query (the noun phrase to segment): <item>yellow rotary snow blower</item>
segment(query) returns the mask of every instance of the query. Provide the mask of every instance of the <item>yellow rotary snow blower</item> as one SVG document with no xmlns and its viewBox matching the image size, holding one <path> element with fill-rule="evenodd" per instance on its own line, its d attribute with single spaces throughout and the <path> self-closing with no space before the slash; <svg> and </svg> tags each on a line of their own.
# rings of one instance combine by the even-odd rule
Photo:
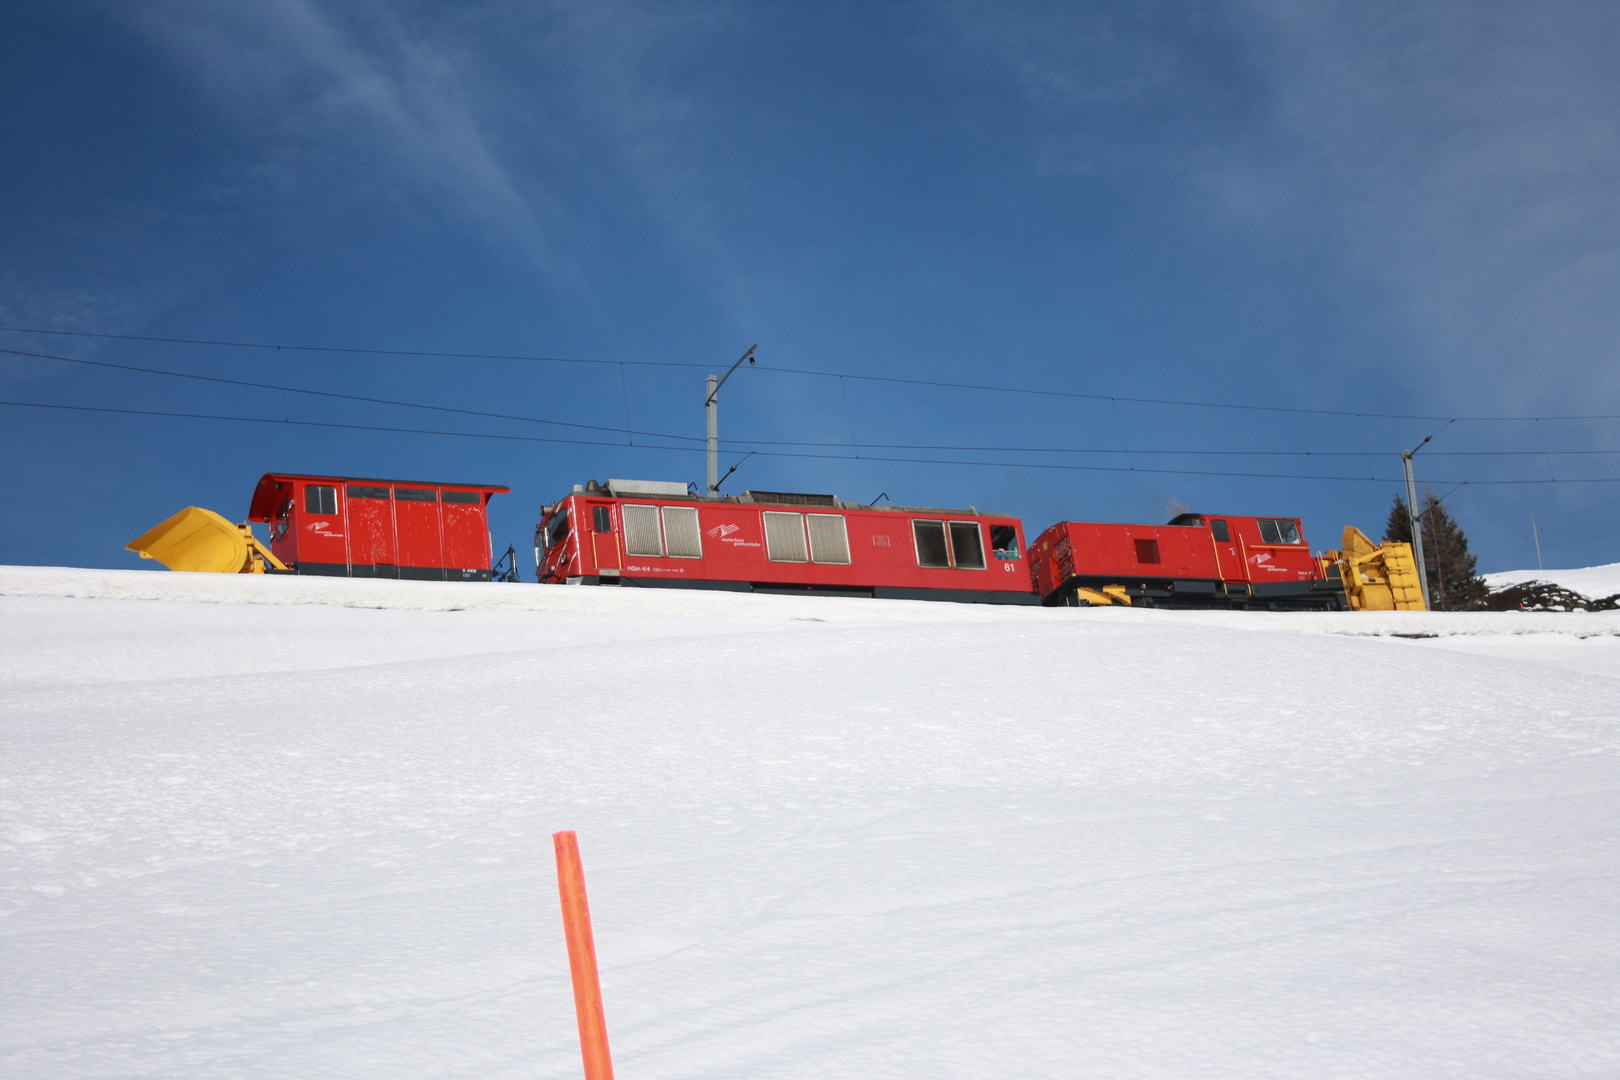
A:
<svg viewBox="0 0 1620 1080">
<path fill-rule="evenodd" d="M 155 559 L 173 571 L 264 574 L 267 565 L 284 572 L 289 568 L 257 540 L 248 524 L 235 524 L 213 511 L 193 506 L 180 511 L 126 545 L 127 550 L 135 551 L 144 559 Z"/>
<path fill-rule="evenodd" d="M 1346 526 L 1343 533 L 1343 551 L 1324 551 L 1323 564 L 1329 571 L 1336 566 L 1343 585 L 1346 602 L 1351 610 L 1387 611 L 1392 610 L 1426 610 L 1410 543 L 1392 542 L 1376 545 L 1355 526 Z"/>
</svg>

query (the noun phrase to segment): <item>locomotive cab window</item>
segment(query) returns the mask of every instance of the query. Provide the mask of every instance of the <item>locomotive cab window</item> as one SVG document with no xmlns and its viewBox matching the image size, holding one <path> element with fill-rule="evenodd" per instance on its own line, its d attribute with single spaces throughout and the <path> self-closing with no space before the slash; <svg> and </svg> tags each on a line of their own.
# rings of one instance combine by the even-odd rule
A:
<svg viewBox="0 0 1620 1080">
<path fill-rule="evenodd" d="M 336 499 L 336 490 L 334 486 L 324 485 L 306 485 L 305 494 L 306 511 L 311 514 L 332 515 L 337 514 Z"/>
<path fill-rule="evenodd" d="M 608 506 L 594 506 L 593 511 L 593 527 L 595 532 L 600 534 L 612 532 L 611 512 Z"/>
<path fill-rule="evenodd" d="M 1212 534 L 1215 541 L 1221 543 L 1231 543 L 1230 531 L 1227 521 L 1219 519 L 1215 519 L 1211 523 Z"/>
<path fill-rule="evenodd" d="M 567 509 L 558 509 L 548 521 L 545 530 L 545 545 L 548 550 L 555 546 L 567 537 L 569 529 L 568 513 Z"/>
<path fill-rule="evenodd" d="M 918 520 L 913 522 L 913 527 L 919 567 L 928 568 L 947 568 L 951 566 L 946 538 L 945 523 L 941 521 Z"/>
<path fill-rule="evenodd" d="M 350 498 L 366 498 L 387 500 L 391 498 L 391 493 L 388 487 L 348 484 L 347 493 Z"/>
<path fill-rule="evenodd" d="M 1258 524 L 1262 541 L 1267 544 L 1286 545 L 1295 545 L 1300 543 L 1299 531 L 1294 521 L 1283 519 L 1259 519 Z"/>
<path fill-rule="evenodd" d="M 442 495 L 442 501 L 446 503 L 452 503 L 478 505 L 483 501 L 480 492 L 462 491 L 444 491 Z"/>
<path fill-rule="evenodd" d="M 395 488 L 395 496 L 397 500 L 406 501 L 434 502 L 438 501 L 437 491 L 430 489 L 402 488 Z"/>
<path fill-rule="evenodd" d="M 990 529 L 991 545 L 994 557 L 999 560 L 1018 560 L 1019 554 L 1016 529 L 1008 525 L 992 525 Z"/>
<path fill-rule="evenodd" d="M 955 564 L 958 569 L 969 569 L 982 570 L 986 568 L 981 529 L 977 522 L 952 522 L 949 529 Z"/>
</svg>

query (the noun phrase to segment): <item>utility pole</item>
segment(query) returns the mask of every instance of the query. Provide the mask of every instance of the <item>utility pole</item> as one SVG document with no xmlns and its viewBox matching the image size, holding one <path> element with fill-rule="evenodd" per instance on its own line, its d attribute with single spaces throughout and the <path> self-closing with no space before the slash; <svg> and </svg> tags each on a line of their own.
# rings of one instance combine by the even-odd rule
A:
<svg viewBox="0 0 1620 1080">
<path fill-rule="evenodd" d="M 719 487 L 717 394 L 720 388 L 745 360 L 754 367 L 753 355 L 758 346 L 755 342 L 723 376 L 708 375 L 706 379 L 707 449 L 706 494 L 711 498 L 717 496 Z"/>
<path fill-rule="evenodd" d="M 1543 570 L 1543 566 L 1541 549 L 1539 541 L 1539 526 L 1535 518 L 1531 518 L 1538 561 L 1538 571 Z"/>
<path fill-rule="evenodd" d="M 1407 492 L 1407 506 L 1412 539 L 1412 546 L 1416 568 L 1419 577 L 1426 608 L 1429 606 L 1429 593 L 1421 531 L 1421 521 L 1416 506 L 1416 492 L 1412 458 L 1433 436 L 1429 435 L 1415 449 L 1401 452 Z"/>
</svg>

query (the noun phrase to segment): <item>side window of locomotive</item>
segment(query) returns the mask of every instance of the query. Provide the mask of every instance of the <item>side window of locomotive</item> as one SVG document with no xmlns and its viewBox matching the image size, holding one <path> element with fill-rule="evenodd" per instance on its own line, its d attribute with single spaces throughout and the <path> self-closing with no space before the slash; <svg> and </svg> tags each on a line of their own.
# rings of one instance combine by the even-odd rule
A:
<svg viewBox="0 0 1620 1080">
<path fill-rule="evenodd" d="M 1293 521 L 1284 519 L 1258 519 L 1258 525 L 1263 543 L 1281 545 L 1298 544 L 1300 540 L 1297 527 Z"/>
<path fill-rule="evenodd" d="M 594 506 L 593 511 L 593 525 L 595 533 L 608 533 L 612 532 L 611 512 L 608 506 Z"/>
<path fill-rule="evenodd" d="M 569 517 L 568 510 L 560 507 L 552 516 L 546 524 L 546 546 L 547 550 L 555 546 L 568 536 L 569 530 Z"/>
<path fill-rule="evenodd" d="M 483 501 L 480 492 L 460 491 L 444 491 L 442 495 L 442 502 L 449 503 L 478 505 Z"/>
<path fill-rule="evenodd" d="M 1213 537 L 1216 542 L 1223 543 L 1229 543 L 1231 539 L 1228 524 L 1225 520 L 1215 519 L 1211 523 Z"/>
<path fill-rule="evenodd" d="M 336 491 L 334 486 L 324 485 L 306 485 L 305 494 L 306 511 L 311 514 L 332 515 L 336 514 Z"/>
<path fill-rule="evenodd" d="M 1016 529 L 1012 526 L 1006 525 L 993 525 L 990 529 L 991 544 L 994 557 L 999 560 L 1015 560 L 1019 558 L 1019 554 Z"/>
<path fill-rule="evenodd" d="M 913 522 L 913 527 L 919 566 L 926 568 L 949 568 L 951 564 L 948 552 L 944 522 L 940 521 L 917 520 Z"/>
<path fill-rule="evenodd" d="M 983 570 L 986 566 L 980 525 L 976 522 L 952 522 L 949 527 L 951 543 L 957 568 Z"/>
<path fill-rule="evenodd" d="M 366 498 L 387 500 L 391 498 L 389 487 L 350 484 L 347 488 L 347 493 L 350 498 Z"/>
<path fill-rule="evenodd" d="M 401 501 L 438 502 L 438 497 L 436 490 L 430 489 L 401 488 L 395 488 L 395 498 Z"/>
<path fill-rule="evenodd" d="M 290 517 L 293 504 L 291 498 L 284 498 L 279 505 L 271 524 L 271 542 L 278 542 L 287 536 L 290 526 Z"/>
</svg>

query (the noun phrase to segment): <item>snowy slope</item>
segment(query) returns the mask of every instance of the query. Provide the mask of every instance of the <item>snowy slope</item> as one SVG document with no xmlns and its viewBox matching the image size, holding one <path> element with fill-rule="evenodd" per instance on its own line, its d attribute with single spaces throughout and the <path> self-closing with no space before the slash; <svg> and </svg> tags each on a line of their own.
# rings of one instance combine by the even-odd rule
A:
<svg viewBox="0 0 1620 1080">
<path fill-rule="evenodd" d="M 508 587 L 329 582 L 331 593 L 291 595 L 311 582 L 135 573 L 146 589 L 217 589 L 208 600 L 105 599 L 84 572 L 3 570 L 0 585 L 0 1076 L 39 1077 L 566 1077 L 580 1075 L 548 833 L 577 828 L 585 855 L 619 1077 L 1351 1077 L 1604 1076 L 1620 1072 L 1620 861 L 1612 825 L 1620 787 L 1619 620 L 1605 615 L 1428 616 L 1345 633 L 1319 618 L 1025 609 Z M 1457 626 L 1434 639 L 1367 636 Z"/>
<path fill-rule="evenodd" d="M 1481 576 L 1493 592 L 1531 581 L 1549 582 L 1594 599 L 1600 599 L 1620 594 L 1620 562 L 1593 567 L 1559 570 L 1526 570 L 1504 571 Z"/>
</svg>

